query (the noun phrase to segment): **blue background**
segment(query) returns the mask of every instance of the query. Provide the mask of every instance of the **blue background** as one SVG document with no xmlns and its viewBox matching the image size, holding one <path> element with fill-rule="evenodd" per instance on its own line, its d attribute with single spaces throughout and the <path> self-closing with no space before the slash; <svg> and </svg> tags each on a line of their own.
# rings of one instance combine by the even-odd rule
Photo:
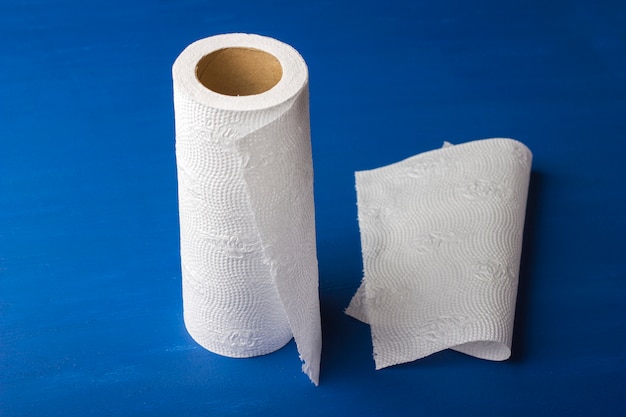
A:
<svg viewBox="0 0 626 417">
<path fill-rule="evenodd" d="M 626 416 L 626 57 L 626 4 L 622 1 L 318 1 L 156 1 L 3 0 L 0 4 L 0 416 L 26 416 L 393 415 Z M 296 47 L 309 63 L 320 286 L 324 338 L 321 383 L 316 389 L 301 372 L 294 342 L 272 355 L 243 360 L 220 357 L 200 348 L 186 333 L 182 319 L 171 64 L 186 45 L 202 37 L 228 32 L 249 32 L 273 36 Z M 342 314 L 362 278 L 353 171 L 378 167 L 439 146 L 446 140 L 455 143 L 495 136 L 513 137 L 527 143 L 534 155 L 512 360 L 501 363 L 487 362 L 447 350 L 420 361 L 374 371 L 369 327 Z"/>
</svg>

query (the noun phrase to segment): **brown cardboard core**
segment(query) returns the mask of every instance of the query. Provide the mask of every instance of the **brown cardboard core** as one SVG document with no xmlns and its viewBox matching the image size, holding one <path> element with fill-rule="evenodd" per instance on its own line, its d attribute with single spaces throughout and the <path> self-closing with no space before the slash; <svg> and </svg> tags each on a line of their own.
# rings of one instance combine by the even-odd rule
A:
<svg viewBox="0 0 626 417">
<path fill-rule="evenodd" d="M 231 96 L 243 96 L 259 94 L 268 91 L 278 83 L 282 76 L 282 67 L 277 58 L 270 54 L 260 50 L 249 48 L 232 47 L 218 50 L 203 57 L 196 66 L 196 78 L 207 88 L 218 93 Z"/>
</svg>

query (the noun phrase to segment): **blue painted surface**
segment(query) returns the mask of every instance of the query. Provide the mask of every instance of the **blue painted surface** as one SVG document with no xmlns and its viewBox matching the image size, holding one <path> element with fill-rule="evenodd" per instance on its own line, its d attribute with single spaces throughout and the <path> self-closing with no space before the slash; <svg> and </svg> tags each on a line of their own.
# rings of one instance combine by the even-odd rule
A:
<svg viewBox="0 0 626 417">
<path fill-rule="evenodd" d="M 383 1 L 263 2 L 243 1 L 1 1 L 0 6 L 0 416 L 10 416 L 398 415 L 618 416 L 626 414 L 626 167 L 626 4 L 621 1 Z M 199 348 L 186 333 L 182 322 L 171 77 L 171 62 L 188 43 L 208 35 L 236 31 L 270 35 L 295 46 L 309 63 L 321 296 L 324 339 L 321 385 L 316 389 L 302 373 L 293 342 L 274 354 L 246 360 L 223 358 Z M 415 363 L 374 371 L 368 327 L 342 314 L 362 278 L 353 172 L 390 163 L 439 146 L 444 140 L 458 142 L 504 135 L 522 140 L 535 152 L 512 359 L 503 363 L 486 362 L 447 350 Z"/>
</svg>

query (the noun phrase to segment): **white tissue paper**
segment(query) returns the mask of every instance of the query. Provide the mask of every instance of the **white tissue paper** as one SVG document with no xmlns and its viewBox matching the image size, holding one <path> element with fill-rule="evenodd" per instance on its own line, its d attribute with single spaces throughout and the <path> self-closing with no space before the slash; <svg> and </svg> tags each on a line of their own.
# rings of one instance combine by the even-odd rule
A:
<svg viewBox="0 0 626 417">
<path fill-rule="evenodd" d="M 525 212 L 532 155 L 526 146 L 514 140 L 497 138 L 476 141 L 454 146 L 447 144 L 441 149 L 420 154 L 389 166 L 355 173 L 364 271 L 363 281 L 345 313 L 370 324 L 376 369 L 415 360 L 448 348 L 480 358 L 499 361 L 510 357 Z"/>
<path fill-rule="evenodd" d="M 175 61 L 173 69 L 177 169 L 178 173 L 184 320 L 189 333 L 201 345 L 212 352 L 231 357 L 248 357 L 270 353 L 284 346 L 294 336 L 303 363 L 302 368 L 314 383 L 318 384 L 321 349 L 321 333 L 314 217 L 313 182 L 308 103 L 308 72 L 304 60 L 292 47 L 271 38 L 245 34 L 226 34 L 203 39 L 188 46 Z"/>
</svg>

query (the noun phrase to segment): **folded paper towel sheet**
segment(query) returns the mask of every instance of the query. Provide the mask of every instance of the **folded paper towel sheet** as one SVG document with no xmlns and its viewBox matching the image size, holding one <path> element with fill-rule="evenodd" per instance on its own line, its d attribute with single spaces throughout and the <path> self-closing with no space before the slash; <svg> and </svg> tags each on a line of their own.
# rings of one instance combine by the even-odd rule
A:
<svg viewBox="0 0 626 417">
<path fill-rule="evenodd" d="M 415 360 L 448 348 L 488 360 L 505 360 L 510 356 L 525 212 L 532 156 L 527 147 L 516 140 L 496 138 L 476 141 L 454 146 L 447 144 L 441 149 L 423 153 L 394 164 L 376 169 L 355 173 L 364 270 L 363 282 L 345 312 L 351 316 L 370 324 L 376 369 Z"/>
<path fill-rule="evenodd" d="M 313 195 L 313 179 L 309 124 L 307 65 L 292 47 L 271 38 L 245 34 L 227 34 L 202 39 L 188 46 L 174 62 L 173 72 L 183 289 L 184 320 L 190 335 L 201 345 L 212 352 L 231 357 L 248 357 L 270 353 L 284 346 L 294 336 L 303 364 L 303 370 L 314 383 L 318 384 L 321 349 L 321 338 Z"/>
</svg>

